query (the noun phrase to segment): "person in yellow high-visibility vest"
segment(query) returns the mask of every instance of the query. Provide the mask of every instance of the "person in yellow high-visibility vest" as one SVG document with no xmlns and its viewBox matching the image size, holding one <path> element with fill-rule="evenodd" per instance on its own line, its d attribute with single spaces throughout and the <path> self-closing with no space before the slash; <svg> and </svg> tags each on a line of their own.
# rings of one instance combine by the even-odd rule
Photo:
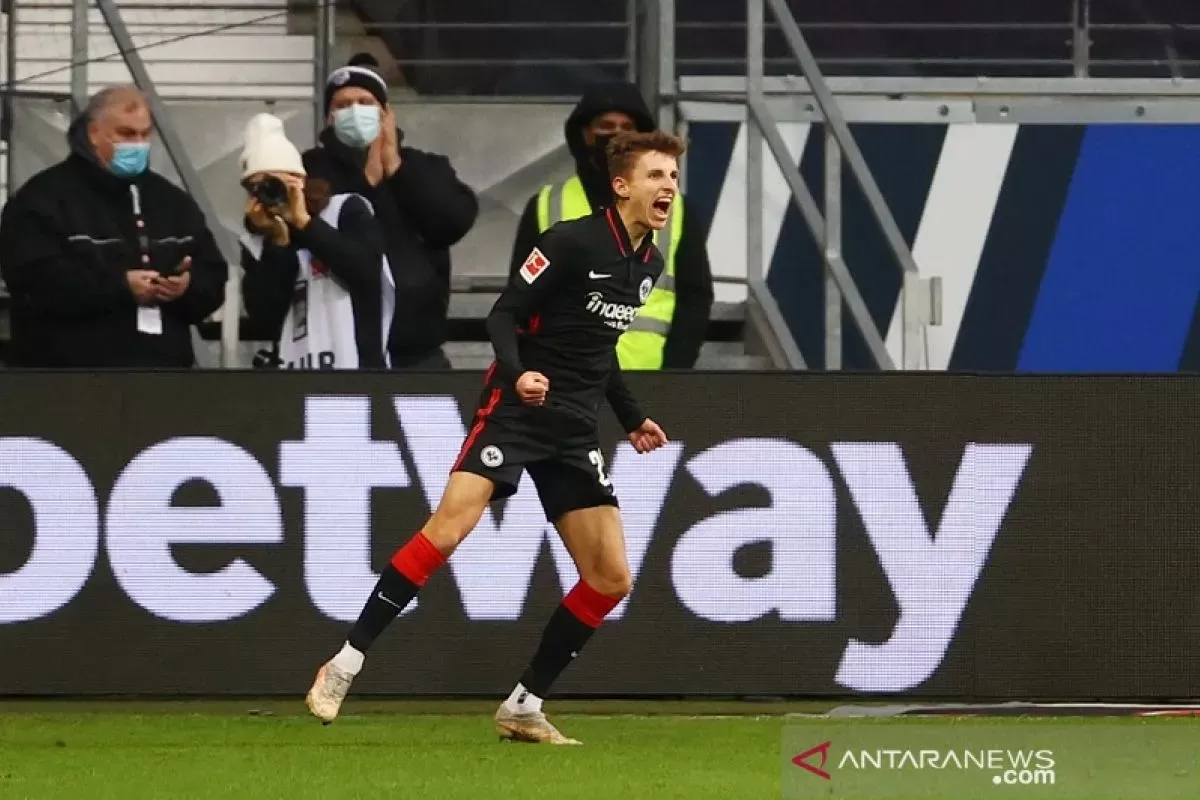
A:
<svg viewBox="0 0 1200 800">
<path fill-rule="evenodd" d="M 666 260 L 666 268 L 631 328 L 618 340 L 618 359 L 623 370 L 650 370 L 694 367 L 706 335 L 713 299 L 713 279 L 706 249 L 707 225 L 695 215 L 685 215 L 683 196 L 675 201 L 667 227 L 656 235 L 656 243 Z M 585 93 L 565 123 L 567 145 L 576 162 L 576 174 L 561 184 L 543 186 L 527 203 L 517 228 L 509 274 L 517 273 L 540 233 L 559 221 L 580 218 L 613 203 L 604 152 L 609 141 L 619 132 L 655 130 L 656 124 L 636 86 L 627 82 L 599 85 Z"/>
</svg>

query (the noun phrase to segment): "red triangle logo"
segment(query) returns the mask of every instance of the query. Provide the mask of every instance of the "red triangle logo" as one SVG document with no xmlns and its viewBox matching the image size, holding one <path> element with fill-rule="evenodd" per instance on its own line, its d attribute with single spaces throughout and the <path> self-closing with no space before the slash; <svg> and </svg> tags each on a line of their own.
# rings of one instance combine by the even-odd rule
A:
<svg viewBox="0 0 1200 800">
<path fill-rule="evenodd" d="M 808 771 L 813 774 L 826 780 L 831 780 L 831 774 L 823 769 L 827 761 L 831 741 L 826 741 L 799 754 L 792 759 L 792 763 L 799 767 Z M 818 754 L 821 756 L 819 765 L 810 764 L 807 760 Z"/>
</svg>

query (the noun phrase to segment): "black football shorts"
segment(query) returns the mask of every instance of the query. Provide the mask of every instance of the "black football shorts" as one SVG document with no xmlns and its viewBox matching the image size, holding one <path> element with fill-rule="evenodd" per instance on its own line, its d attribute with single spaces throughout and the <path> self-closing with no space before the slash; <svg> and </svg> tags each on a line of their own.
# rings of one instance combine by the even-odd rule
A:
<svg viewBox="0 0 1200 800">
<path fill-rule="evenodd" d="M 539 424 L 536 413 L 528 413 L 525 409 L 502 406 L 493 413 L 479 412 L 452 469 L 477 474 L 494 481 L 493 501 L 506 498 L 516 493 L 523 469 L 528 472 L 534 483 L 547 519 L 552 523 L 568 511 L 605 505 L 619 506 L 595 430 L 565 429 L 555 424 Z"/>
</svg>

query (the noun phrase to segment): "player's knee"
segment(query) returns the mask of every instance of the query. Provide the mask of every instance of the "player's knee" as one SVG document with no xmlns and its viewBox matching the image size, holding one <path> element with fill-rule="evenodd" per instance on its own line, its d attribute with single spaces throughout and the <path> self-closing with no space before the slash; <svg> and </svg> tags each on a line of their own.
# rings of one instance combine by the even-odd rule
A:
<svg viewBox="0 0 1200 800">
<path fill-rule="evenodd" d="M 455 472 L 441 501 L 423 529 L 425 535 L 442 553 L 449 553 L 461 543 L 478 523 L 491 497 L 491 483 L 478 476 Z"/>
<path fill-rule="evenodd" d="M 477 524 L 486 505 L 481 504 L 477 507 L 466 505 L 458 505 L 447 508 L 443 507 L 437 508 L 423 529 L 426 537 L 442 552 L 450 552 L 460 544 Z"/>
<path fill-rule="evenodd" d="M 587 582 L 598 592 L 607 596 L 619 599 L 625 598 L 632 591 L 632 577 L 628 567 L 612 567 L 600 570 L 588 577 Z"/>
</svg>

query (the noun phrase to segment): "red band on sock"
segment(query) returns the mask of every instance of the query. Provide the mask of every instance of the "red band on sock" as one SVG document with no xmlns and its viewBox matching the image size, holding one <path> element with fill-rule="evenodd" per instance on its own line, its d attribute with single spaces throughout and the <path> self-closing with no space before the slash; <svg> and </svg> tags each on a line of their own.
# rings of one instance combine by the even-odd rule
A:
<svg viewBox="0 0 1200 800">
<path fill-rule="evenodd" d="M 430 576 L 446 563 L 446 559 L 439 551 L 425 536 L 423 532 L 419 532 L 403 546 L 396 551 L 391 560 L 392 566 L 406 578 L 418 587 L 424 586 Z"/>
<path fill-rule="evenodd" d="M 598 628 L 605 616 L 620 602 L 620 598 L 615 598 L 602 594 L 581 579 L 564 598 L 563 605 L 582 622 L 592 628 Z"/>
</svg>

